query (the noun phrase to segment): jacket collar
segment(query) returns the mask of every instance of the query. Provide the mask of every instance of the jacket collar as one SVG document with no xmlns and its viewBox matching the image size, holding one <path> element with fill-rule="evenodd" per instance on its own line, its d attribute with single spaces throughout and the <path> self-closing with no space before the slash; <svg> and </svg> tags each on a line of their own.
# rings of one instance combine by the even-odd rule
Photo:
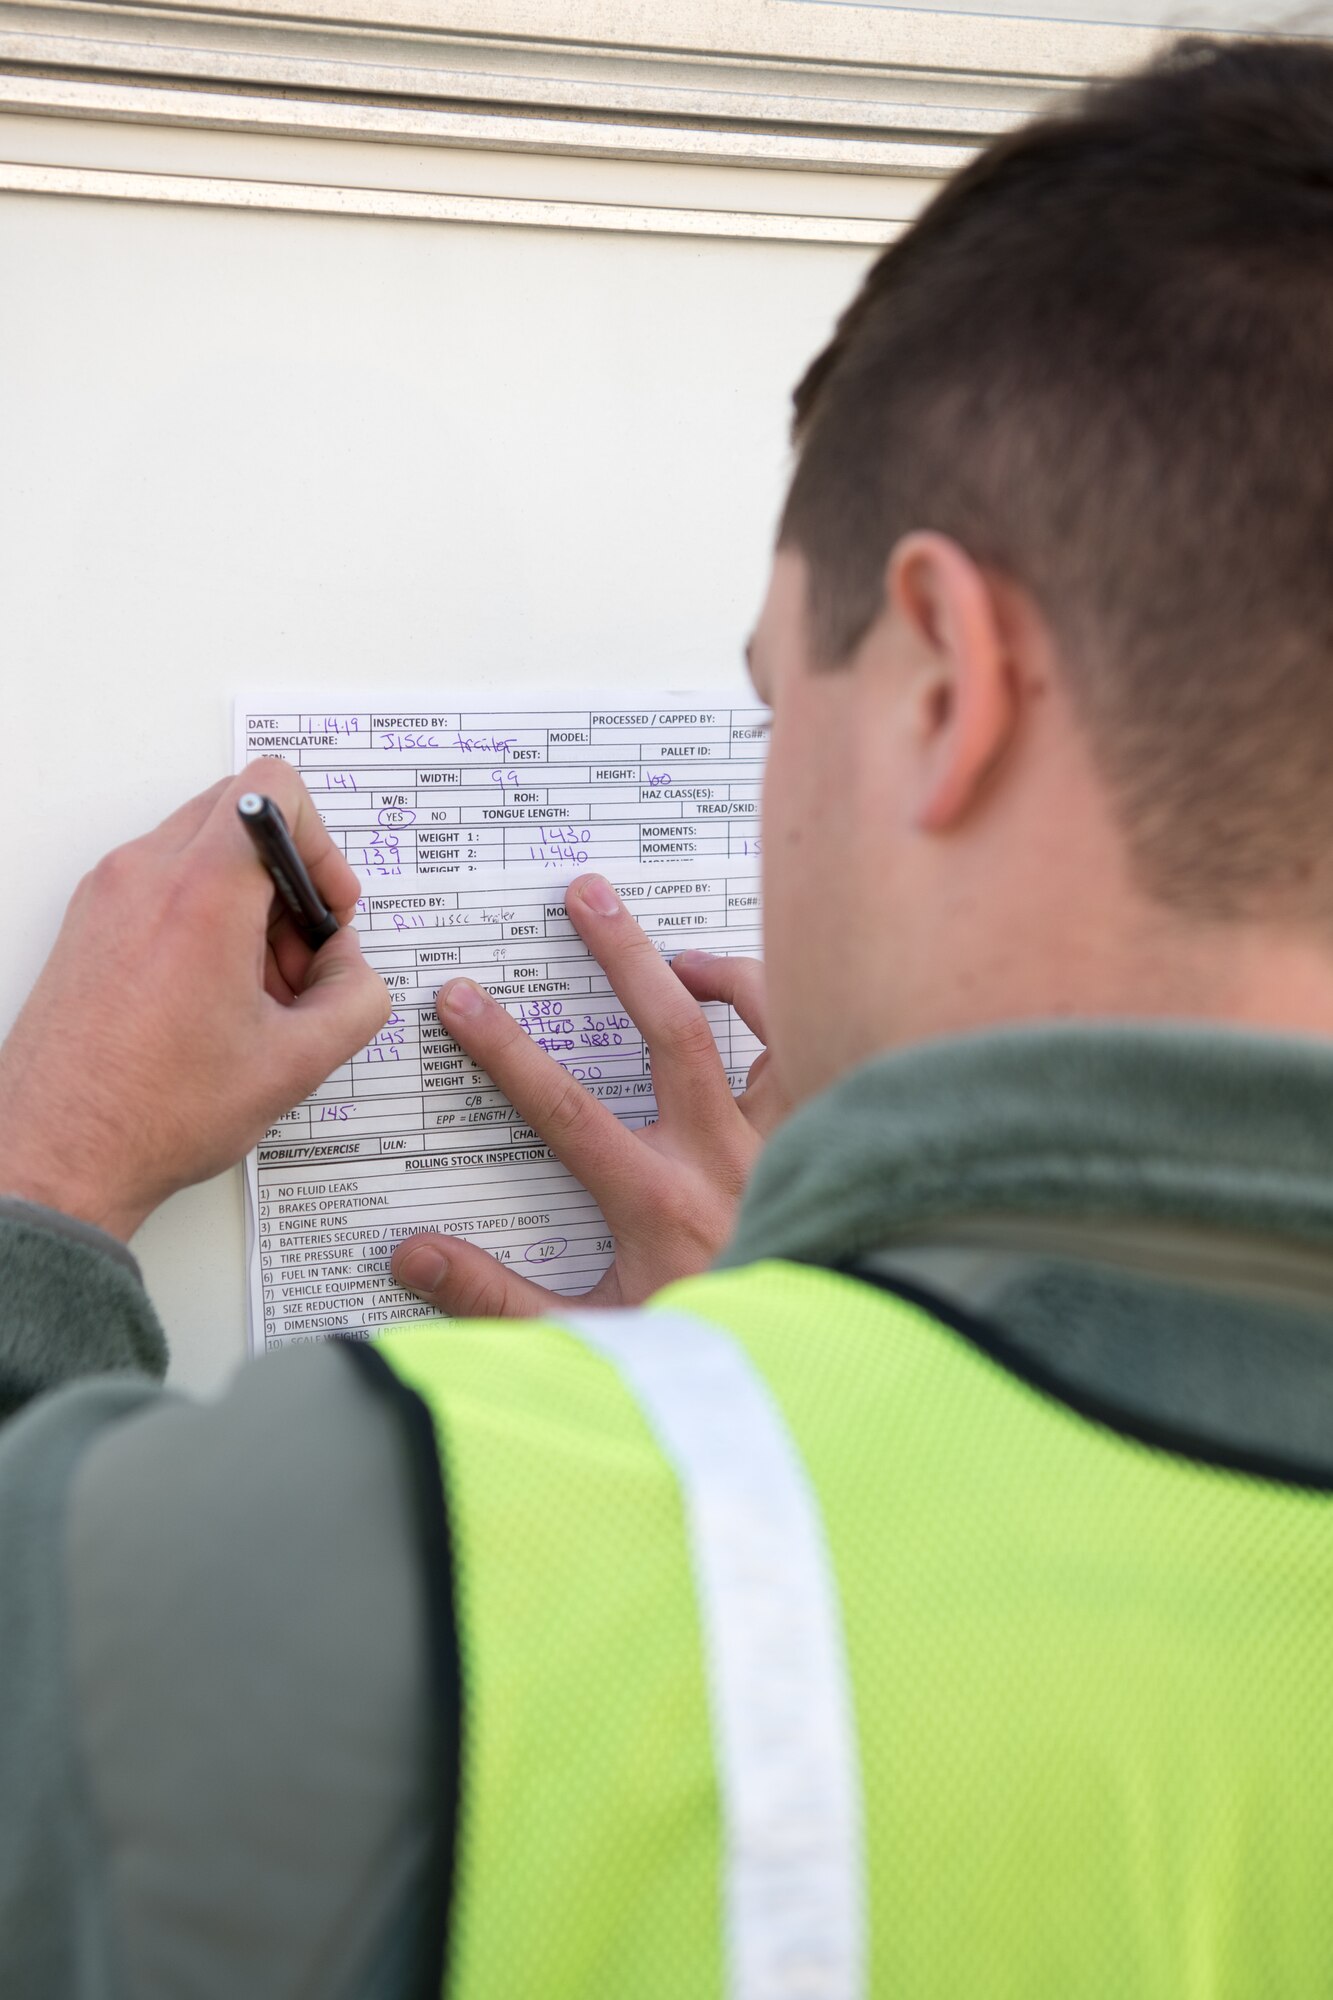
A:
<svg viewBox="0 0 1333 2000">
<path fill-rule="evenodd" d="M 1333 1253 L 1333 1042 L 1246 1033 L 1182 1023 L 1086 1023 L 1019 1027 L 924 1045 L 871 1060 L 795 1113 L 763 1150 L 722 1268 L 772 1257 L 836 1264 L 991 1218 L 1010 1226 L 1027 1218 L 1071 1222 L 1122 1237 L 1126 1229 L 1188 1229 Z"/>
</svg>

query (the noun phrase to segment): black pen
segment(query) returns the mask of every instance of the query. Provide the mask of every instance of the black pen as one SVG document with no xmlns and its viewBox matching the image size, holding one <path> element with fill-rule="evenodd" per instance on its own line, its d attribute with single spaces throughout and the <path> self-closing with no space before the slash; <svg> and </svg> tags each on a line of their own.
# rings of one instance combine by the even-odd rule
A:
<svg viewBox="0 0 1333 2000">
<path fill-rule="evenodd" d="M 337 934 L 338 922 L 319 895 L 297 851 L 280 808 L 267 797 L 248 791 L 237 800 L 237 812 L 301 937 L 313 952 Z"/>
</svg>

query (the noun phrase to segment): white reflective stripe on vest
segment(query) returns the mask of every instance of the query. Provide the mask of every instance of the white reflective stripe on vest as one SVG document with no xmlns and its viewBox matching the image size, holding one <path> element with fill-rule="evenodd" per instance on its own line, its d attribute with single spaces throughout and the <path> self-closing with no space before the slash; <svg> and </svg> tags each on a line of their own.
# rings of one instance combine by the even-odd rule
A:
<svg viewBox="0 0 1333 2000">
<path fill-rule="evenodd" d="M 731 1334 L 686 1314 L 645 1311 L 559 1315 L 559 1322 L 614 1364 L 676 1472 L 682 1490 L 703 1634 L 723 1825 L 723 1890 L 728 2000 L 858 2000 L 864 1989 L 864 1896 L 859 1761 L 839 1602 L 817 1501 L 795 1444 L 769 1388 Z"/>
</svg>

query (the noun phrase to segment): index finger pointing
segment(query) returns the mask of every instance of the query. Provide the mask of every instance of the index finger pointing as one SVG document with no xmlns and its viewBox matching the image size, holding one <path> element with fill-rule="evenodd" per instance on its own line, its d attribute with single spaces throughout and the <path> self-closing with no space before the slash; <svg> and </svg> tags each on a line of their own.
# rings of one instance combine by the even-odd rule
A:
<svg viewBox="0 0 1333 2000">
<path fill-rule="evenodd" d="M 604 878 L 587 874 L 572 883 L 566 897 L 567 912 L 586 945 L 606 973 L 610 985 L 642 1035 L 648 1048 L 656 1097 L 662 1113 L 703 1121 L 732 1115 L 734 1101 L 712 1030 L 696 1001 L 670 969 L 661 952 Z"/>
<path fill-rule="evenodd" d="M 470 980 L 457 977 L 440 990 L 436 1011 L 443 1026 L 497 1085 L 541 1139 L 596 1199 L 613 1230 L 616 1210 L 642 1201 L 642 1182 L 650 1160 L 638 1139 L 522 1028 L 503 1005 Z"/>
</svg>

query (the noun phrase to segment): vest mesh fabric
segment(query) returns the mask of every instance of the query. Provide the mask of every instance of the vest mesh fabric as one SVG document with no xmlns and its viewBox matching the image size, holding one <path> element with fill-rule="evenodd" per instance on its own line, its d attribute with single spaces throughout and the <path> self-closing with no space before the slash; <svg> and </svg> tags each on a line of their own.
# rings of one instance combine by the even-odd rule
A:
<svg viewBox="0 0 1333 2000">
<path fill-rule="evenodd" d="M 772 1263 L 671 1287 L 659 1301 L 731 1330 L 773 1390 L 814 1482 L 840 1590 L 862 1758 L 872 1994 L 1123 1995 L 1143 2000 L 1333 1992 L 1333 1731 L 1325 1688 L 1333 1651 L 1333 1498 L 1163 1451 L 1093 1422 L 1025 1383 L 921 1308 L 831 1273 Z M 454 1995 L 720 1997 L 720 1835 L 699 1641 L 681 1514 L 671 1475 L 615 1372 L 555 1327 L 451 1324 L 395 1332 L 382 1351 L 436 1412 L 457 1544 L 467 1703 Z"/>
<path fill-rule="evenodd" d="M 681 1501 L 673 1475 L 616 1371 L 565 1331 L 531 1322 L 419 1323 L 382 1339 L 379 1350 L 434 1410 L 453 1536 L 463 1680 L 462 1788 L 448 1992 L 472 2000 L 618 1995 L 654 2000 L 721 1994 L 720 1857 L 703 1662 Z"/>
</svg>

